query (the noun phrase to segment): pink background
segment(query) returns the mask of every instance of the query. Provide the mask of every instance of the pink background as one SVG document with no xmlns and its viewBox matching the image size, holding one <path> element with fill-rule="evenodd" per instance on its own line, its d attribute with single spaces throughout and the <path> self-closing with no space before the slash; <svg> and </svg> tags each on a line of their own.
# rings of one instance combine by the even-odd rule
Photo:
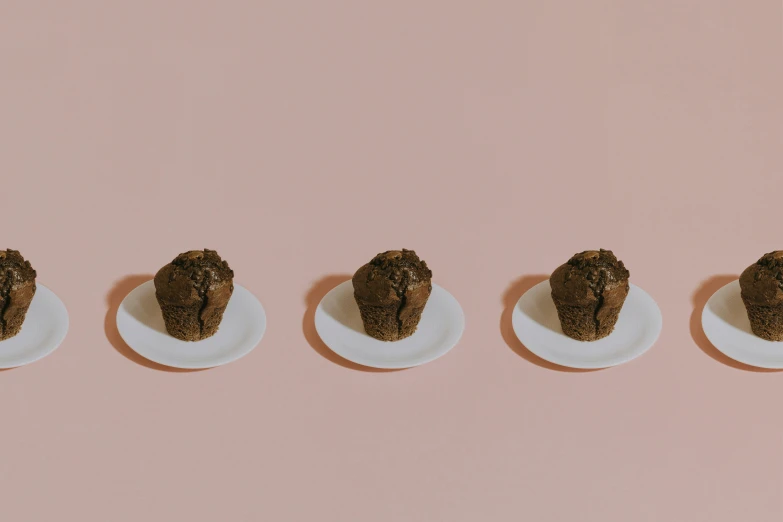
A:
<svg viewBox="0 0 783 522">
<path fill-rule="evenodd" d="M 0 1 L 0 166 L 2 170 L 2 247 L 19 248 L 70 309 L 71 331 L 58 351 L 36 364 L 0 373 L 0 498 L 3 520 L 376 521 L 779 521 L 783 515 L 783 374 L 755 371 L 728 361 L 707 343 L 699 325 L 699 311 L 710 294 L 767 251 L 781 248 L 783 42 L 781 1 L 682 1 L 309 2 L 235 1 Z M 535 358 L 510 334 L 509 311 L 519 295 L 575 252 L 596 247 L 612 248 L 631 270 L 631 280 L 654 295 L 664 314 L 664 332 L 649 354 L 622 367 L 586 373 L 560 371 Z M 447 356 L 423 367 L 397 372 L 366 372 L 332 356 L 312 330 L 313 309 L 322 295 L 381 250 L 415 248 L 433 268 L 435 281 L 459 298 L 468 319 L 463 341 Z M 216 248 L 266 307 L 270 327 L 258 348 L 236 364 L 200 372 L 171 372 L 140 359 L 119 339 L 112 319 L 123 296 L 183 250 Z"/>
</svg>

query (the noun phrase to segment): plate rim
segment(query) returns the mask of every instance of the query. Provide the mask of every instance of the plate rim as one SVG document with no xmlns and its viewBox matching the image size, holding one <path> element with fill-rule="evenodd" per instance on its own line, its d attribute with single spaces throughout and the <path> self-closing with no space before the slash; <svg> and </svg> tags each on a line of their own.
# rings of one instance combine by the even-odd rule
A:
<svg viewBox="0 0 783 522">
<path fill-rule="evenodd" d="M 517 324 L 516 316 L 521 315 L 519 308 L 520 304 L 526 295 L 538 287 L 545 284 L 550 286 L 550 279 L 548 278 L 533 286 L 523 293 L 514 305 L 511 318 L 513 331 L 518 340 L 533 354 L 553 364 L 564 367 L 577 369 L 590 370 L 610 368 L 622 365 L 632 361 L 640 357 L 646 353 L 657 343 L 663 328 L 663 316 L 660 307 L 653 297 L 641 287 L 629 282 L 630 287 L 641 293 L 643 297 L 648 299 L 653 304 L 655 308 L 658 327 L 654 337 L 647 347 L 639 351 L 610 364 L 601 364 L 589 363 L 576 365 L 572 362 L 563 362 L 559 360 L 555 360 L 537 350 L 524 341 L 520 333 L 521 326 Z"/>
<path fill-rule="evenodd" d="M 117 309 L 115 316 L 115 322 L 119 334 L 125 344 L 135 353 L 147 360 L 166 367 L 191 370 L 208 369 L 226 365 L 234 362 L 246 356 L 253 351 L 260 343 L 266 333 L 268 323 L 265 310 L 261 302 L 254 293 L 242 285 L 237 283 L 233 283 L 235 288 L 239 288 L 244 291 L 256 301 L 260 310 L 260 317 L 263 318 L 263 322 L 258 340 L 248 349 L 236 356 L 220 362 L 213 364 L 206 365 L 202 364 L 188 364 L 184 365 L 180 364 L 175 365 L 152 358 L 145 354 L 139 351 L 131 344 L 123 333 L 120 323 L 120 314 L 126 301 L 134 292 L 139 291 L 142 287 L 155 284 L 153 278 L 138 285 L 129 292 L 123 299 Z"/>
<path fill-rule="evenodd" d="M 746 365 L 758 368 L 774 370 L 778 370 L 783 369 L 783 359 L 779 365 L 769 365 L 761 364 L 757 361 L 752 362 L 743 358 L 739 358 L 725 351 L 713 339 L 704 324 L 705 317 L 709 308 L 709 304 L 718 294 L 732 286 L 739 286 L 739 277 L 722 286 L 715 291 L 706 301 L 702 310 L 701 317 L 701 328 L 707 339 L 719 352 L 733 360 Z M 783 342 L 769 341 L 758 337 L 751 333 L 756 340 L 780 345 L 783 349 Z"/>
<path fill-rule="evenodd" d="M 444 356 L 457 346 L 461 340 L 465 330 L 466 324 L 464 310 L 456 297 L 443 287 L 433 282 L 433 290 L 437 288 L 439 292 L 443 292 L 456 306 L 459 313 L 459 331 L 454 342 L 448 348 L 425 360 L 412 364 L 384 364 L 370 363 L 356 360 L 343 354 L 331 347 L 327 341 L 322 335 L 319 325 L 318 317 L 326 313 L 323 309 L 323 304 L 331 294 L 335 293 L 343 287 L 353 283 L 350 279 L 337 285 L 327 292 L 319 302 L 315 310 L 313 321 L 316 332 L 321 340 L 328 349 L 337 355 L 355 364 L 369 368 L 384 369 L 404 369 L 418 367 L 432 362 Z"/>
<path fill-rule="evenodd" d="M 56 351 L 61 346 L 68 334 L 70 327 L 70 319 L 68 310 L 62 299 L 49 287 L 37 281 L 36 282 L 36 294 L 38 294 L 38 289 L 42 288 L 52 296 L 54 297 L 58 306 L 62 309 L 65 322 L 64 330 L 52 347 L 47 349 L 40 355 L 28 361 L 17 364 L 8 365 L 4 363 L 0 362 L 0 369 L 8 369 L 19 368 L 39 361 L 47 357 Z M 28 320 L 26 316 L 25 321 Z"/>
</svg>

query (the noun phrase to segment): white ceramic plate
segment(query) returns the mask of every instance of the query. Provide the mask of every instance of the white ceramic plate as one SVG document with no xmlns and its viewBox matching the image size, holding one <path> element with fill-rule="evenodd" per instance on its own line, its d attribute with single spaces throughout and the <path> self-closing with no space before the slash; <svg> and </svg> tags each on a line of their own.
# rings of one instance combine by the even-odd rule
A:
<svg viewBox="0 0 783 522">
<path fill-rule="evenodd" d="M 463 312 L 457 300 L 448 292 L 438 285 L 434 284 L 416 332 L 408 338 L 392 342 L 385 342 L 373 338 L 365 333 L 358 306 L 353 295 L 352 282 L 349 280 L 332 289 L 319 304 L 315 314 L 315 327 L 320 337 L 329 348 L 342 357 L 358 364 L 370 367 L 391 369 L 406 368 L 424 364 L 444 355 L 459 341 L 463 332 L 465 323 Z"/>
<path fill-rule="evenodd" d="M 154 281 L 148 281 L 130 292 L 120 305 L 117 315 L 117 325 L 120 335 L 131 348 L 143 357 L 160 364 L 172 367 L 191 369 L 209 368 L 233 362 L 247 354 L 259 343 L 266 329 L 266 318 L 264 309 L 255 296 L 242 286 L 234 283 L 234 291 L 225 311 L 218 332 L 213 336 L 202 341 L 188 342 L 177 339 L 167 333 L 161 311 L 155 296 Z"/>
<path fill-rule="evenodd" d="M 775 369 L 783 369 L 783 342 L 773 342 L 758 337 L 752 333 L 747 313 L 741 298 L 739 280 L 735 280 L 720 289 L 712 295 L 706 304 L 702 313 L 702 327 L 709 341 L 720 351 L 729 357 L 740 362 L 757 367 Z"/>
<path fill-rule="evenodd" d="M 36 283 L 36 291 L 27 313 L 20 333 L 13 337 L 4 341 L 0 341 L 0 368 L 13 368 L 34 362 L 52 353 L 63 341 L 68 331 L 69 325 L 69 318 L 67 310 L 61 300 L 53 292 L 43 285 Z"/>
<path fill-rule="evenodd" d="M 550 284 L 548 280 L 538 284 L 522 296 L 513 310 L 512 322 L 515 333 L 526 348 L 543 359 L 562 366 L 585 369 L 603 368 L 622 364 L 642 355 L 655 343 L 662 328 L 661 312 L 652 297 L 639 287 L 632 284 L 614 330 L 610 335 L 597 341 L 587 342 L 574 340 L 563 333 L 552 297 Z"/>
</svg>

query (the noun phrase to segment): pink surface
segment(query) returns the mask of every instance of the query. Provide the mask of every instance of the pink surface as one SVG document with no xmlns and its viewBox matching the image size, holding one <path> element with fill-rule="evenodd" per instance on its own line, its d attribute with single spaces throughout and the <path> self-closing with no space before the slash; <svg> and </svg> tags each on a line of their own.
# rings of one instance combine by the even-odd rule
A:
<svg viewBox="0 0 783 522">
<path fill-rule="evenodd" d="M 783 62 L 781 1 L 547 2 L 128 2 L 0 2 L 0 163 L 2 167 L 3 223 L 0 246 L 21 249 L 71 312 L 71 333 L 57 352 L 36 364 L 0 373 L 2 520 L 15 521 L 261 520 L 284 521 L 778 521 L 783 515 L 783 374 L 752 371 L 725 360 L 706 342 L 697 318 L 708 295 L 767 251 L 783 247 L 780 228 Z M 648 355 L 619 368 L 583 373 L 554 370 L 525 351 L 510 332 L 509 309 L 522 292 L 578 250 L 610 247 L 627 263 L 633 281 L 656 297 L 664 315 L 664 333 Z M 444 358 L 419 368 L 395 372 L 363 372 L 329 354 L 312 330 L 313 309 L 322 295 L 380 250 L 415 248 L 434 269 L 435 280 L 460 299 L 468 322 L 462 342 Z M 118 338 L 112 316 L 124 295 L 183 250 L 213 247 L 231 262 L 239 282 L 260 297 L 269 317 L 268 333 L 255 351 L 238 363 L 201 372 L 170 372 L 138 360 Z"/>
</svg>

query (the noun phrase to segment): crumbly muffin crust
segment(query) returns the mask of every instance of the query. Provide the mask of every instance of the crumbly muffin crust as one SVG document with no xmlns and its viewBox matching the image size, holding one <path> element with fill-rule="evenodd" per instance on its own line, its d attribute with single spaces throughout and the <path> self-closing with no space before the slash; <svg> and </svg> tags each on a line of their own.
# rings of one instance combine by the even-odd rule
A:
<svg viewBox="0 0 783 522">
<path fill-rule="evenodd" d="M 353 277 L 354 296 L 358 304 L 366 332 L 373 337 L 385 341 L 400 340 L 413 334 L 417 327 L 422 313 L 432 289 L 431 281 L 432 273 L 425 261 L 421 260 L 413 250 L 402 249 L 384 252 L 376 256 L 368 263 L 360 268 Z"/>
<path fill-rule="evenodd" d="M 764 255 L 755 263 L 744 270 L 740 278 L 741 296 L 747 312 L 753 333 L 762 338 L 772 341 L 783 341 L 783 251 L 774 251 Z"/>
<path fill-rule="evenodd" d="M 229 300 L 233 292 L 233 272 L 226 261 L 221 258 L 216 251 L 206 249 L 186 252 L 179 255 L 170 263 L 161 268 L 155 277 L 156 297 L 161 307 L 167 330 L 174 337 L 189 341 L 197 341 L 210 337 L 216 333 Z"/>
<path fill-rule="evenodd" d="M 8 339 L 18 334 L 21 330 L 25 317 L 36 291 L 35 279 L 37 275 L 29 261 L 25 260 L 19 251 L 9 249 L 0 251 L 0 340 Z"/>
<path fill-rule="evenodd" d="M 569 260 L 554 271 L 550 279 L 553 299 L 555 303 L 564 333 L 570 337 L 585 341 L 593 341 L 607 336 L 612 332 L 629 290 L 629 272 L 610 250 L 601 249 L 581 252 L 573 256 Z"/>
</svg>

